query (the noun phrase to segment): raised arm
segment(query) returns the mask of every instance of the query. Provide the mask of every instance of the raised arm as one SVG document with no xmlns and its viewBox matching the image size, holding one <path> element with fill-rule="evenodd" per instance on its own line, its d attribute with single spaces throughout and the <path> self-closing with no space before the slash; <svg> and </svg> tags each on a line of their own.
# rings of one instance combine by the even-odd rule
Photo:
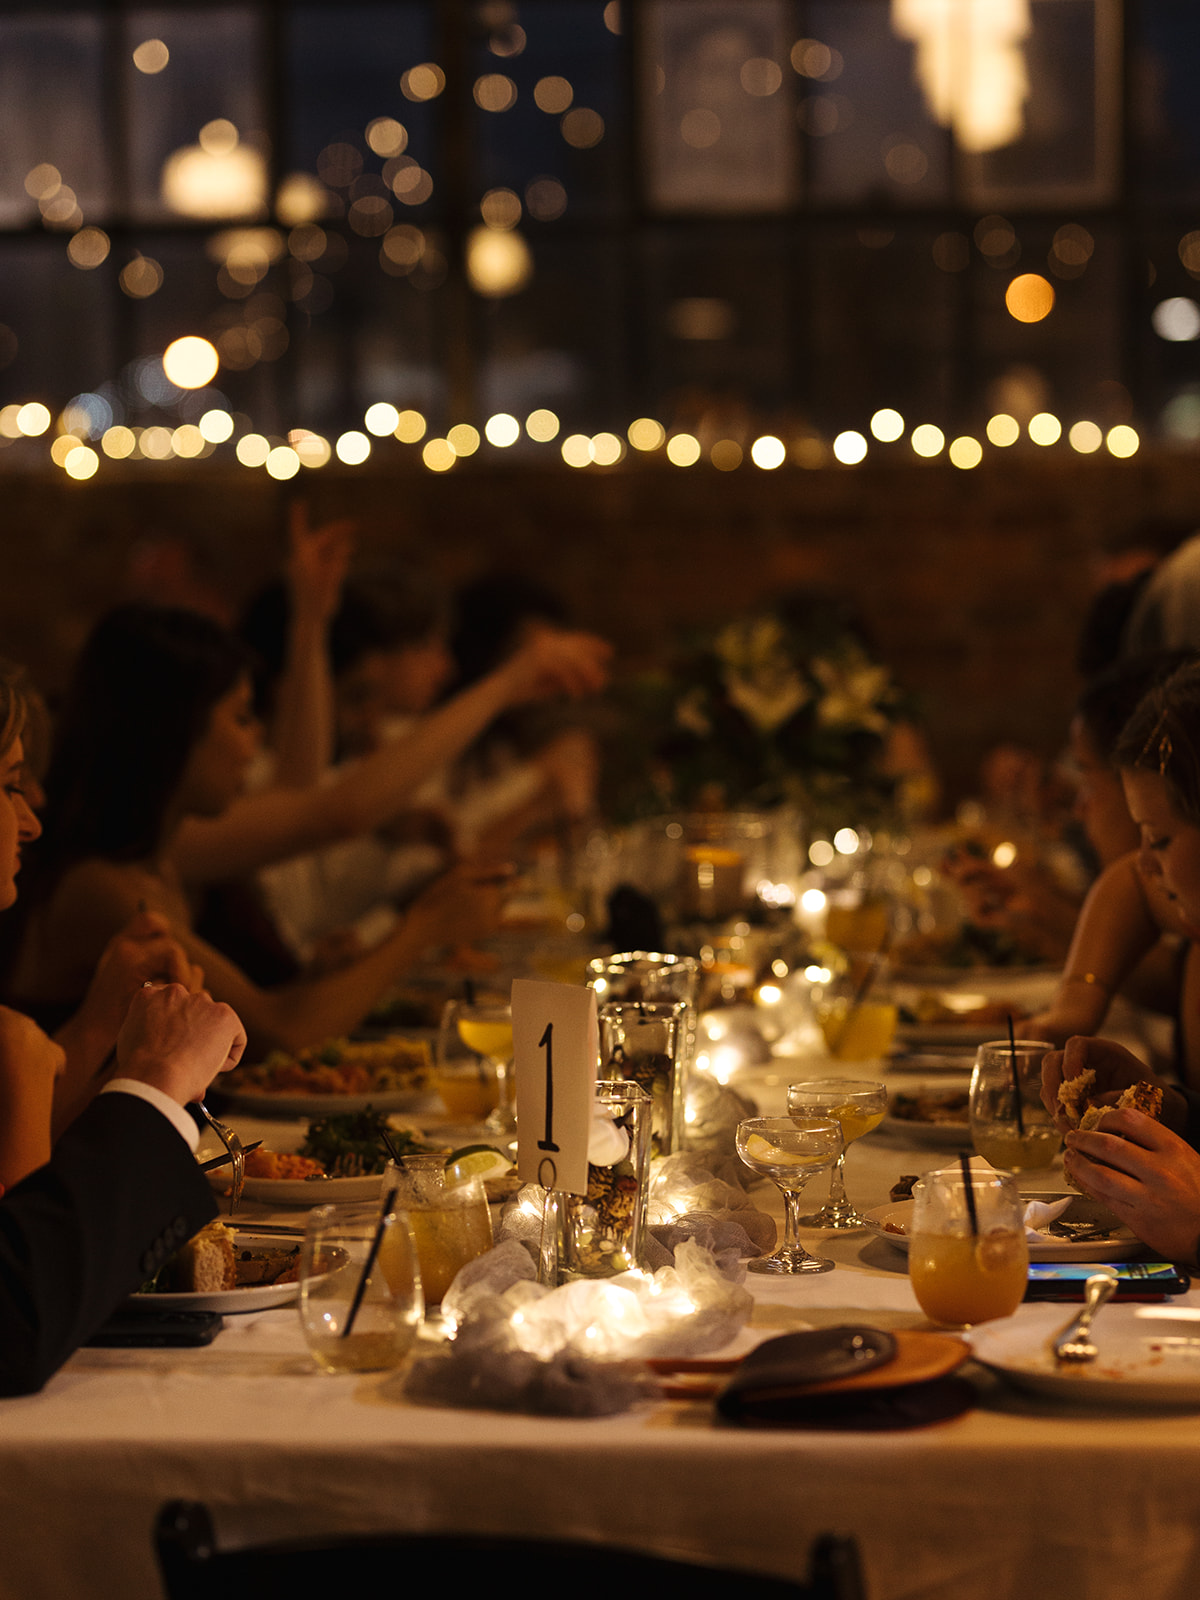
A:
<svg viewBox="0 0 1200 1600">
<path fill-rule="evenodd" d="M 606 682 L 609 646 L 590 634 L 545 629 L 538 632 L 501 667 L 425 718 L 408 738 L 386 745 L 346 770 L 334 783 L 301 791 L 272 790 L 240 799 L 219 818 L 188 818 L 173 845 L 173 859 L 185 880 L 194 884 L 242 876 L 272 863 L 378 827 L 397 814 L 429 775 L 452 761 L 504 710 L 557 693 L 577 697 L 600 690 Z"/>
<path fill-rule="evenodd" d="M 269 738 L 275 754 L 275 778 L 280 787 L 304 788 L 316 782 L 332 758 L 334 734 L 333 691 L 328 654 L 328 627 L 338 605 L 352 549 L 354 522 L 345 518 L 314 528 L 309 527 L 305 502 L 296 499 L 289 507 L 289 557 L 287 565 L 289 628 L 284 669 L 279 681 Z"/>
<path fill-rule="evenodd" d="M 1103 1024 L 1113 997 L 1127 976 L 1159 939 L 1164 926 L 1150 899 L 1150 893 L 1136 866 L 1136 856 L 1132 853 L 1109 866 L 1097 880 L 1082 907 L 1059 986 L 1049 1009 L 1022 1022 L 1017 1031 L 1025 1038 L 1043 1038 L 1062 1047 L 1071 1036 L 1095 1034 Z"/>
</svg>

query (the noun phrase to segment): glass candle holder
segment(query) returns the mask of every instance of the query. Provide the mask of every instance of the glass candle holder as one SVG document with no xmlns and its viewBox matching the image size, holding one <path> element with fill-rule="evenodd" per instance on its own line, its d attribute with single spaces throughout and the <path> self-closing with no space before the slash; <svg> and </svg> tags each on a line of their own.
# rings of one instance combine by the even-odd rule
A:
<svg viewBox="0 0 1200 1600">
<path fill-rule="evenodd" d="M 586 1196 L 551 1196 L 558 1216 L 557 1280 L 609 1277 L 642 1265 L 649 1172 L 649 1149 L 652 1101 L 650 1096 L 636 1083 L 604 1080 L 596 1083 Z"/>
<path fill-rule="evenodd" d="M 616 1002 L 602 1006 L 599 1012 L 601 1074 L 603 1078 L 637 1083 L 651 1098 L 650 1156 L 666 1156 L 684 1147 L 684 1077 L 680 1055 L 687 1008 L 681 1003 Z"/>
</svg>

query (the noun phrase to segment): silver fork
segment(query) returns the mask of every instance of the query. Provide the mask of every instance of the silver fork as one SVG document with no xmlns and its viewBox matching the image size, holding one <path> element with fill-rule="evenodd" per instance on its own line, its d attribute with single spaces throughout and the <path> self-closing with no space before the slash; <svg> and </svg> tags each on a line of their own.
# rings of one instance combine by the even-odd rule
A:
<svg viewBox="0 0 1200 1600">
<path fill-rule="evenodd" d="M 229 1155 L 232 1169 L 232 1184 L 229 1211 L 230 1216 L 234 1214 L 241 1200 L 244 1182 L 245 1150 L 239 1137 L 234 1131 L 210 1112 L 203 1101 L 194 1102 L 205 1119 L 221 1141 Z"/>
<path fill-rule="evenodd" d="M 1098 1355 L 1098 1349 L 1088 1336 L 1093 1318 L 1116 1290 L 1118 1282 L 1117 1275 L 1109 1269 L 1104 1269 L 1089 1276 L 1084 1285 L 1084 1306 L 1053 1341 L 1053 1353 L 1060 1362 L 1090 1362 Z"/>
</svg>

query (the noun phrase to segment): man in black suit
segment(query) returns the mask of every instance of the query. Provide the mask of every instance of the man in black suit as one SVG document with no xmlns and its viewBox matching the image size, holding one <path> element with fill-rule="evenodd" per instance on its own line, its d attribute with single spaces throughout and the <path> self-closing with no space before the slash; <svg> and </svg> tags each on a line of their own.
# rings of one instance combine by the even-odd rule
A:
<svg viewBox="0 0 1200 1600">
<path fill-rule="evenodd" d="M 193 1156 L 198 1135 L 185 1106 L 201 1098 L 214 1076 L 238 1063 L 246 1036 L 234 1011 L 178 984 L 145 987 L 135 995 L 117 1043 L 118 1073 L 63 1134 L 49 1161 L 0 1197 L 0 1396 L 34 1393 L 115 1308 L 216 1213 L 216 1201 Z"/>
</svg>

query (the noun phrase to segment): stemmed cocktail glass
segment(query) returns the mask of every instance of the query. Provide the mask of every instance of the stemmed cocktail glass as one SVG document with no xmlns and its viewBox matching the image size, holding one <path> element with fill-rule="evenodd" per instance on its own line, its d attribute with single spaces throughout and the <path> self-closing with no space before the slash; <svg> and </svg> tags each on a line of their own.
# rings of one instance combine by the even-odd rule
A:
<svg viewBox="0 0 1200 1600">
<path fill-rule="evenodd" d="M 848 1230 L 861 1228 L 869 1225 L 847 1199 L 844 1180 L 845 1148 L 879 1125 L 886 1111 L 887 1097 L 885 1087 L 877 1080 L 824 1079 L 791 1084 L 788 1090 L 788 1112 L 799 1117 L 826 1116 L 838 1121 L 843 1135 L 843 1149 L 831 1171 L 829 1200 L 821 1210 L 799 1220 L 806 1227 Z"/>
<path fill-rule="evenodd" d="M 513 1039 L 511 1007 L 503 1002 L 453 1000 L 447 1002 L 443 1012 L 439 1042 L 439 1069 L 447 1073 L 453 1057 L 462 1055 L 464 1048 L 475 1060 L 481 1078 L 490 1073 L 496 1082 L 498 1103 L 486 1118 L 485 1127 L 493 1134 L 511 1136 L 516 1129 L 515 1076 L 513 1069 Z"/>
<path fill-rule="evenodd" d="M 844 1148 L 841 1127 L 830 1117 L 747 1118 L 737 1129 L 736 1142 L 740 1158 L 750 1169 L 772 1180 L 783 1193 L 785 1209 L 784 1241 L 773 1255 L 748 1261 L 749 1271 L 771 1274 L 792 1274 L 826 1272 L 835 1265 L 832 1261 L 815 1257 L 805 1250 L 798 1237 L 800 1193 L 814 1175 L 832 1167 Z"/>
</svg>

